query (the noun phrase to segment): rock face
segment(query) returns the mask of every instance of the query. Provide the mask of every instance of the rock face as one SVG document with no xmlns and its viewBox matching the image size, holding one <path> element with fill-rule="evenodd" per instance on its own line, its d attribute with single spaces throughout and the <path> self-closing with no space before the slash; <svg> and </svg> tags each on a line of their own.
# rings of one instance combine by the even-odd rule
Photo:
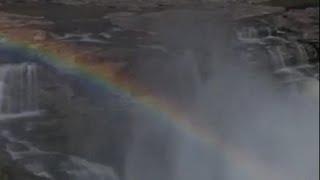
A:
<svg viewBox="0 0 320 180">
<path fill-rule="evenodd" d="M 270 64 L 273 69 L 276 76 L 283 80 L 284 83 L 298 82 L 302 82 L 304 87 L 309 87 L 305 91 L 310 94 L 315 94 L 316 88 L 318 83 L 314 83 L 312 87 L 309 79 L 319 79 L 319 25 L 318 21 L 319 17 L 319 8 L 308 8 L 306 9 L 294 9 L 264 17 L 247 19 L 242 19 L 243 21 L 247 21 L 238 28 L 238 39 L 248 47 L 243 52 L 248 53 L 245 55 L 252 63 L 257 59 L 264 59 L 260 56 L 256 56 L 255 54 L 262 54 L 263 50 L 271 59 Z M 318 82 L 312 80 L 311 82 Z"/>
<path fill-rule="evenodd" d="M 253 3 L 259 3 L 267 0 L 17 0 L 13 1 L 7 0 L 2 0 L 0 3 L 3 2 L 10 2 L 8 3 L 17 2 L 32 2 L 30 3 L 39 2 L 48 2 L 66 4 L 72 5 L 76 5 L 91 4 L 89 3 L 104 5 L 119 7 L 153 7 L 169 5 L 173 5 L 194 4 L 207 3 L 228 2 L 233 2 L 237 1 Z"/>
<path fill-rule="evenodd" d="M 275 7 L 259 5 L 241 4 L 243 5 L 237 5 L 237 6 L 233 11 L 233 18 L 236 20 L 251 18 L 254 18 L 268 15 L 272 15 L 282 13 L 286 10 L 285 9 L 281 7 Z"/>
</svg>

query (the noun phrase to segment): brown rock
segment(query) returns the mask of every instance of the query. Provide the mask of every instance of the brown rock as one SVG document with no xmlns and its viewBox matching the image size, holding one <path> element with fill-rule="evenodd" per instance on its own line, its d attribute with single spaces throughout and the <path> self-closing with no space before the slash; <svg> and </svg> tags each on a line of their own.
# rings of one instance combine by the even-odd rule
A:
<svg viewBox="0 0 320 180">
<path fill-rule="evenodd" d="M 33 40 L 36 41 L 45 41 L 47 38 L 48 37 L 46 32 L 41 30 L 38 30 L 34 32 Z"/>
</svg>

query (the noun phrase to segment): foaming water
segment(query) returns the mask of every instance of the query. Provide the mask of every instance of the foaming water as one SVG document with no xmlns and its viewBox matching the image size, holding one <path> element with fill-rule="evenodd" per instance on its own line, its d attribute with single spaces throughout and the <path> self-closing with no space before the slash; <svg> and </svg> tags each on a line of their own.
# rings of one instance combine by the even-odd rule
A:
<svg viewBox="0 0 320 180">
<path fill-rule="evenodd" d="M 1 132 L 1 135 L 6 138 L 11 143 L 17 143 L 23 145 L 28 149 L 20 152 L 15 152 L 17 151 L 12 150 L 12 146 L 9 144 L 6 145 L 6 151 L 11 155 L 12 159 L 16 160 L 21 159 L 25 156 L 39 154 L 46 154 L 46 152 L 44 152 L 33 146 L 30 142 L 22 140 L 18 140 L 8 131 L 5 130 Z"/>
<path fill-rule="evenodd" d="M 39 109 L 38 104 L 38 96 L 39 84 L 37 74 L 37 65 L 33 64 L 25 63 L 19 64 L 4 64 L 0 65 L 0 116 L 9 116 L 7 117 L 14 116 L 11 114 L 20 114 L 20 113 L 37 111 Z"/>
<path fill-rule="evenodd" d="M 102 33 L 98 34 L 103 38 L 93 37 L 93 34 L 90 33 L 78 34 L 67 33 L 62 36 L 54 35 L 55 38 L 59 40 L 75 42 L 91 43 L 104 44 L 108 44 L 109 42 L 102 39 L 108 39 L 112 36 L 106 33 Z"/>
<path fill-rule="evenodd" d="M 44 177 L 50 179 L 57 179 L 55 174 L 63 174 L 71 180 L 85 180 L 89 179 L 100 180 L 117 180 L 119 179 L 111 167 L 106 166 L 98 163 L 90 162 L 82 158 L 57 152 L 53 152 L 43 151 L 36 147 L 31 143 L 24 140 L 20 140 L 14 137 L 9 131 L 5 130 L 1 132 L 1 136 L 6 138 L 9 142 L 6 146 L 6 150 L 13 160 L 15 160 L 23 164 L 26 169 L 35 175 L 40 177 Z M 50 169 L 51 160 L 56 162 L 55 170 Z M 13 147 L 17 145 L 17 144 L 24 147 L 22 150 L 17 150 Z"/>
<path fill-rule="evenodd" d="M 81 158 L 74 156 L 70 156 L 70 162 L 76 165 L 80 169 L 67 170 L 67 173 L 70 174 L 74 175 L 76 180 L 85 180 L 93 178 L 93 179 L 98 180 L 116 180 L 120 179 L 116 176 L 111 168 L 97 163 L 93 163 Z"/>
<path fill-rule="evenodd" d="M 10 155 L 11 159 L 23 165 L 26 170 L 34 174 L 34 175 L 48 179 L 60 179 L 61 176 L 71 180 L 86 180 L 92 178 L 96 180 L 118 180 L 117 176 L 110 167 L 100 164 L 88 161 L 79 157 L 65 154 L 58 152 L 52 152 L 40 150 L 36 145 L 26 140 L 20 140 L 13 135 L 9 129 L 3 128 L 0 135 L 8 141 L 5 144 L 5 151 Z M 24 121 L 31 123 L 38 123 L 33 121 L 33 118 L 40 117 L 46 112 L 41 110 L 40 111 L 38 98 L 39 86 L 37 67 L 38 65 L 31 63 L 21 63 L 19 64 L 4 64 L 0 65 L 0 121 L 9 125 L 11 122 Z M 50 168 L 54 163 L 55 169 Z M 26 126 L 25 129 L 27 129 L 31 127 Z"/>
<path fill-rule="evenodd" d="M 319 113 L 318 106 L 313 100 L 313 95 L 318 95 L 316 91 L 308 92 L 304 91 L 304 96 L 297 92 L 295 88 L 286 87 L 282 90 L 276 89 L 273 84 L 271 78 L 252 72 L 238 64 L 228 66 L 224 65 L 214 68 L 216 76 L 209 79 L 197 88 L 196 99 L 192 112 L 186 112 L 189 118 L 184 121 L 192 121 L 195 126 L 201 127 L 202 131 L 209 133 L 204 137 L 199 137 L 192 132 L 181 128 L 180 124 L 175 122 L 165 123 L 161 119 L 157 122 L 151 121 L 149 116 L 145 114 L 140 117 L 149 120 L 141 120 L 141 124 L 137 124 L 134 140 L 128 154 L 127 165 L 127 180 L 146 180 L 150 179 L 159 180 L 163 179 L 182 180 L 192 180 L 196 179 L 205 180 L 217 179 L 222 180 L 293 180 L 310 179 L 315 180 L 317 176 L 318 138 Z M 316 79 L 310 88 L 317 87 Z"/>
<path fill-rule="evenodd" d="M 36 117 L 40 116 L 45 112 L 43 111 L 38 110 L 36 111 L 28 111 L 19 113 L 5 114 L 0 114 L 0 121 L 8 121 L 16 119 L 21 119 L 25 118 Z"/>
</svg>

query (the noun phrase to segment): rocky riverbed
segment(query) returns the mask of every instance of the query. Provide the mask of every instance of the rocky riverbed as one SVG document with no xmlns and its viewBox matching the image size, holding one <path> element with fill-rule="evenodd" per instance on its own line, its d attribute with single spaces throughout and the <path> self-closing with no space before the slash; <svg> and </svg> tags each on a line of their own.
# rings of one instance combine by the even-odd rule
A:
<svg viewBox="0 0 320 180">
<path fill-rule="evenodd" d="M 25 62 L 24 57 L 30 63 L 34 63 L 38 57 L 28 55 L 28 50 L 18 56 L 15 51 L 5 46 L 6 40 L 28 44 L 30 48 L 38 49 L 41 53 L 49 50 L 60 57 L 91 68 L 97 71 L 101 68 L 112 69 L 105 74 L 111 79 L 119 81 L 124 85 L 130 82 L 143 85 L 144 90 L 129 89 L 132 96 L 143 98 L 145 92 L 170 99 L 187 109 L 192 109 L 195 98 L 197 83 L 206 81 L 212 72 L 208 65 L 213 59 L 236 59 L 241 63 L 247 63 L 256 70 L 273 74 L 277 87 L 296 86 L 298 90 L 315 99 L 314 88 L 304 85 L 310 83 L 317 87 L 319 78 L 319 7 L 288 8 L 246 3 L 217 3 L 204 6 L 167 7 L 167 1 L 161 2 L 151 9 L 134 6 L 115 8 L 111 5 L 101 7 L 94 5 L 88 7 L 38 3 L 28 4 L 0 4 L 0 66 L 4 64 Z M 20 180 L 39 179 L 112 180 L 125 179 L 126 167 L 126 148 L 133 139 L 132 134 L 134 124 L 141 124 L 140 115 L 136 115 L 136 106 L 122 95 L 114 92 L 106 93 L 98 89 L 88 81 L 79 80 L 71 73 L 61 72 L 44 62 L 39 64 L 38 77 L 40 82 L 39 89 L 40 109 L 44 111 L 41 116 L 10 121 L 0 121 L 0 179 Z M 163 161 L 163 172 L 154 176 L 164 179 L 170 179 L 170 168 Z M 150 143 L 155 149 L 165 149 L 168 142 L 158 138 L 158 143 Z M 198 62 L 189 61 L 187 57 L 194 57 Z M 178 74 L 177 67 L 184 66 Z M 106 117 L 106 121 L 101 121 L 101 117 Z M 165 153 L 158 157 L 166 157 Z M 172 133 L 169 127 L 168 134 Z"/>
</svg>

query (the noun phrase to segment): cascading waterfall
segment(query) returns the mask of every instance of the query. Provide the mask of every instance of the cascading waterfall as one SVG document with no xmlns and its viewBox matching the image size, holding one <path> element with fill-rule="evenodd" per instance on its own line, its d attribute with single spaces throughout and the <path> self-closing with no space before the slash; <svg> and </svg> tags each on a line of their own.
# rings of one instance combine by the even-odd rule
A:
<svg viewBox="0 0 320 180">
<path fill-rule="evenodd" d="M 298 56 L 297 60 L 298 59 L 299 66 L 301 64 L 306 64 L 310 63 L 308 61 L 310 58 L 308 53 L 306 49 L 303 45 L 299 43 L 295 43 L 296 48 L 297 50 Z"/>
<path fill-rule="evenodd" d="M 287 67 L 286 63 L 286 59 L 284 55 L 284 53 L 282 49 L 282 46 L 271 46 L 273 47 L 269 47 L 268 49 L 269 55 L 270 53 L 272 63 L 270 63 L 274 66 L 275 70 L 279 70 L 280 68 L 280 70 Z"/>
<path fill-rule="evenodd" d="M 39 108 L 38 95 L 39 85 L 37 71 L 37 65 L 33 63 L 22 63 L 18 64 L 6 64 L 0 65 L 0 119 L 17 118 L 21 116 L 23 117 L 26 116 L 34 115 L 39 113 Z"/>
</svg>

